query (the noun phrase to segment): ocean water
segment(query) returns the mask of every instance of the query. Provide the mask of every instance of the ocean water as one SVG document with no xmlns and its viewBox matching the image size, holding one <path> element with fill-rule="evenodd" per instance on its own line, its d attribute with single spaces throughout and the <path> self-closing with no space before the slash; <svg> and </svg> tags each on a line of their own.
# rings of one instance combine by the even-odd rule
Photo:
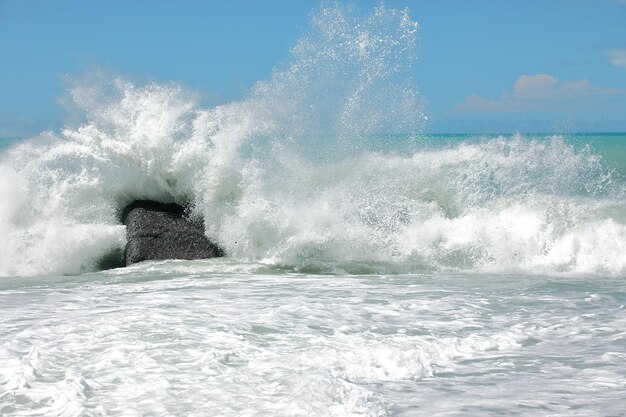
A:
<svg viewBox="0 0 626 417">
<path fill-rule="evenodd" d="M 63 130 L 44 132 L 32 138 L 0 141 L 0 416 L 469 416 L 500 415 L 625 416 L 626 377 L 626 133 L 579 134 L 565 133 L 464 135 L 425 135 L 424 101 L 410 77 L 418 26 L 406 12 L 381 6 L 365 16 L 340 5 L 319 9 L 285 65 L 279 65 L 269 80 L 259 82 L 244 100 L 213 107 L 203 106 L 195 93 L 173 83 L 138 84 L 121 77 L 88 76 L 71 89 L 76 111 Z M 191 204 L 192 215 L 203 219 L 208 236 L 223 247 L 228 256 L 214 260 L 145 262 L 128 268 L 113 268 L 125 244 L 125 229 L 118 219 L 124 206 L 138 198 Z"/>
</svg>

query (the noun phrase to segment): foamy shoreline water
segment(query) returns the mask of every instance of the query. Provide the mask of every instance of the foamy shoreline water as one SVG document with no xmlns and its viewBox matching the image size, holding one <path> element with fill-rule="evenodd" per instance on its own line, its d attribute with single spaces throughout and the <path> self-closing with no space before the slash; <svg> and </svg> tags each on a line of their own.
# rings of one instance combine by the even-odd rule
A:
<svg viewBox="0 0 626 417">
<path fill-rule="evenodd" d="M 0 409 L 5 415 L 204 415 L 209 409 L 222 415 L 362 415 L 366 416 L 473 415 L 620 415 L 626 388 L 623 353 L 626 293 L 622 279 L 471 275 L 323 276 L 292 274 L 219 273 L 220 262 L 166 262 L 141 264 L 134 268 L 49 281 L 45 277 L 28 279 L 24 287 L 17 281 L 0 291 L 4 319 L 0 329 L 1 382 Z"/>
</svg>

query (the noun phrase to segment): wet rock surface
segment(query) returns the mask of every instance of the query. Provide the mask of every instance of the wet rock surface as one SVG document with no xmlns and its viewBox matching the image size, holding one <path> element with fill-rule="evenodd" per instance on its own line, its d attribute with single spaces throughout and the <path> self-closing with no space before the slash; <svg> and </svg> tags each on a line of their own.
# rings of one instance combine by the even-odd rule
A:
<svg viewBox="0 0 626 417">
<path fill-rule="evenodd" d="M 223 256 L 223 251 L 205 236 L 203 225 L 191 220 L 186 216 L 184 206 L 172 203 L 168 204 L 147 200 L 139 200 L 128 205 L 123 211 L 122 220 L 127 227 L 127 243 L 124 253 L 124 261 L 126 266 L 139 262 L 149 260 L 182 259 L 205 259 Z"/>
</svg>

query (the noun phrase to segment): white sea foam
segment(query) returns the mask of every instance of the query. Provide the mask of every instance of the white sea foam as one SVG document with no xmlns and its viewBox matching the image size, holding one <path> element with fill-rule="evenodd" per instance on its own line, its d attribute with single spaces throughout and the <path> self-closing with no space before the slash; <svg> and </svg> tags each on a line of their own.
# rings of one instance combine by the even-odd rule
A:
<svg viewBox="0 0 626 417">
<path fill-rule="evenodd" d="M 222 415 L 367 416 L 468 414 L 472 415 L 501 414 L 508 410 L 523 416 L 546 412 L 568 416 L 584 410 L 587 415 L 620 415 L 624 393 L 623 347 L 625 314 L 619 280 L 607 278 L 600 285 L 593 280 L 559 278 L 551 283 L 539 278 L 514 279 L 498 276 L 348 276 L 236 274 L 189 274 L 182 268 L 201 269 L 211 262 L 186 262 L 136 265 L 132 268 L 80 277 L 67 277 L 49 286 L 42 277 L 30 284 L 18 278 L 0 291 L 3 319 L 0 328 L 0 410 L 6 415 L 111 416 L 144 415 L 204 415 L 210 409 Z"/>
</svg>

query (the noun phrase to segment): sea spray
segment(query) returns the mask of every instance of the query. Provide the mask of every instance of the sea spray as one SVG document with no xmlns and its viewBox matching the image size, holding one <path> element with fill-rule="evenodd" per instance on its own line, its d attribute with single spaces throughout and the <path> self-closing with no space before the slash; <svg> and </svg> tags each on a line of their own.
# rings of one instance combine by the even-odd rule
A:
<svg viewBox="0 0 626 417">
<path fill-rule="evenodd" d="M 312 272 L 371 272 L 476 271 L 542 273 L 596 273 L 622 275 L 626 270 L 626 203 L 623 179 L 611 172 L 591 149 L 576 149 L 563 136 L 533 137 L 514 136 L 444 143 L 418 138 L 424 122 L 423 102 L 410 77 L 418 27 L 406 12 L 381 6 L 365 17 L 343 6 L 324 7 L 312 19 L 311 29 L 295 45 L 290 62 L 277 68 L 269 80 L 258 83 L 245 100 L 210 108 L 201 107 L 193 94 L 174 84 L 136 84 L 119 77 L 105 83 L 81 83 L 71 90 L 72 100 L 84 116 L 83 122 L 56 132 L 48 132 L 3 152 L 0 167 L 0 275 L 70 274 L 96 269 L 100 258 L 125 246 L 125 229 L 119 223 L 119 210 L 134 199 L 192 203 L 193 215 L 203 218 L 208 236 L 222 246 L 231 260 Z"/>
</svg>

